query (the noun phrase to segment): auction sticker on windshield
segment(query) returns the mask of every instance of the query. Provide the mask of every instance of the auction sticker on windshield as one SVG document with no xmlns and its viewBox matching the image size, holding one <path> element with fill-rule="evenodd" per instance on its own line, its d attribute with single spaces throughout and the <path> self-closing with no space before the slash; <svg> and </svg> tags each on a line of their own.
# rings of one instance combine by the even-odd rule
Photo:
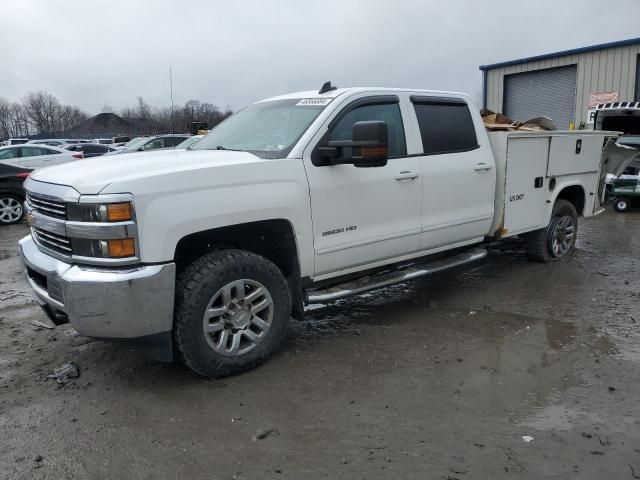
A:
<svg viewBox="0 0 640 480">
<path fill-rule="evenodd" d="M 324 106 L 328 105 L 331 101 L 333 99 L 329 98 L 305 98 L 307 99 L 302 99 L 295 105 L 298 106 Z"/>
</svg>

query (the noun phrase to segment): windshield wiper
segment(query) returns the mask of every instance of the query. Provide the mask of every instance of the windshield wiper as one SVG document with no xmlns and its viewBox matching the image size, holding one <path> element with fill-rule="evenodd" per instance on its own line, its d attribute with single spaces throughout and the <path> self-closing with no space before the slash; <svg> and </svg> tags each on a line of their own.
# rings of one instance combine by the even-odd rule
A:
<svg viewBox="0 0 640 480">
<path fill-rule="evenodd" d="M 234 151 L 245 151 L 247 150 L 234 149 L 228 148 L 219 145 L 214 148 L 217 150 Z"/>
</svg>

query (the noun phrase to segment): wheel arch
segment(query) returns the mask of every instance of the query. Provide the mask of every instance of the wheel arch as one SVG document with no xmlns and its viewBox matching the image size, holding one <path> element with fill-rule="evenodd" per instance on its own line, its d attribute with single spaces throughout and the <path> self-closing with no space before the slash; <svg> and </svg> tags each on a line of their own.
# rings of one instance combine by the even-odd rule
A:
<svg viewBox="0 0 640 480">
<path fill-rule="evenodd" d="M 553 209 L 553 205 L 560 199 L 570 202 L 574 207 L 579 216 L 584 216 L 584 211 L 586 204 L 586 193 L 584 187 L 579 183 L 571 183 L 573 184 L 561 185 L 551 204 L 551 210 Z"/>
<path fill-rule="evenodd" d="M 26 196 L 26 192 L 22 186 L 23 181 L 16 181 L 13 179 L 8 180 L 6 179 L 0 179 L 0 193 L 8 194 L 12 194 L 20 198 L 24 201 Z"/>
<path fill-rule="evenodd" d="M 288 282 L 292 298 L 292 316 L 297 319 L 302 319 L 303 313 L 303 306 L 299 254 L 299 250 L 293 225 L 288 219 L 279 219 L 264 220 L 209 229 L 191 233 L 183 237 L 177 242 L 174 255 L 178 275 L 195 259 L 212 250 L 224 248 L 233 248 L 248 251 L 263 256 L 275 264 L 282 272 Z"/>
</svg>

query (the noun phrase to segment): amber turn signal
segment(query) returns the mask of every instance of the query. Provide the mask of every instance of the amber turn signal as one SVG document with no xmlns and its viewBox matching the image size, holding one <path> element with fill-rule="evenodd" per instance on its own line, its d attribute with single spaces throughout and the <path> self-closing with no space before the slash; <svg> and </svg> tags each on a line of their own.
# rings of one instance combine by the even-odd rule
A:
<svg viewBox="0 0 640 480">
<path fill-rule="evenodd" d="M 378 147 L 362 147 L 360 152 L 362 157 L 383 157 L 387 155 L 387 146 L 380 146 Z"/>
<path fill-rule="evenodd" d="M 130 202 L 124 202 L 122 203 L 115 203 L 107 205 L 107 218 L 109 222 L 127 221 L 132 219 L 132 210 Z"/>
<path fill-rule="evenodd" d="M 109 240 L 107 242 L 108 252 L 108 256 L 114 258 L 131 257 L 135 256 L 135 244 L 133 238 L 125 238 L 127 239 Z"/>
</svg>

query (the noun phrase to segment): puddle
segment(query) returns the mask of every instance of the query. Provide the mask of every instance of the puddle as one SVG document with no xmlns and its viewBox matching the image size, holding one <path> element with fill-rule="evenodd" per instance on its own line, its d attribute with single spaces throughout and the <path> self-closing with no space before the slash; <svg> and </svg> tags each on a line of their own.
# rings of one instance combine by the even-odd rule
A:
<svg viewBox="0 0 640 480">
<path fill-rule="evenodd" d="M 567 431 L 572 430 L 579 424 L 595 426 L 604 424 L 605 420 L 604 417 L 594 412 L 579 411 L 561 404 L 559 405 L 549 405 L 539 410 L 524 421 L 520 422 L 519 426 L 531 428 L 542 431 Z"/>
</svg>

